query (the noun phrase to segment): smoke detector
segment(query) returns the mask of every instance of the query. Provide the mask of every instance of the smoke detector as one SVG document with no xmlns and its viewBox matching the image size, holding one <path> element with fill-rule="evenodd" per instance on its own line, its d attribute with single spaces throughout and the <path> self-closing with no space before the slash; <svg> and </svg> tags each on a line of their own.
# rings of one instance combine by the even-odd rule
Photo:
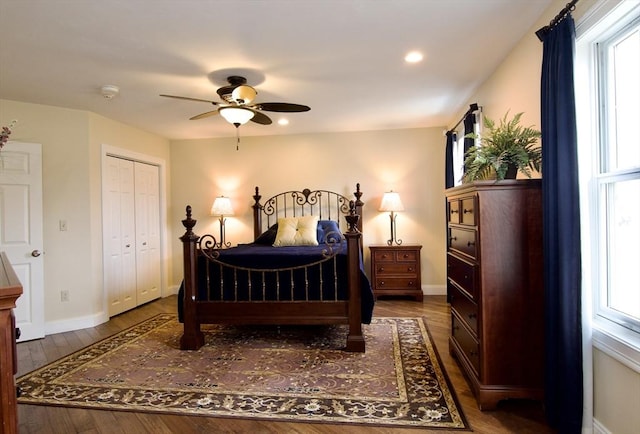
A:
<svg viewBox="0 0 640 434">
<path fill-rule="evenodd" d="M 114 85 L 105 85 L 101 87 L 101 92 L 104 98 L 109 99 L 111 99 L 119 94 L 119 87 Z"/>
</svg>

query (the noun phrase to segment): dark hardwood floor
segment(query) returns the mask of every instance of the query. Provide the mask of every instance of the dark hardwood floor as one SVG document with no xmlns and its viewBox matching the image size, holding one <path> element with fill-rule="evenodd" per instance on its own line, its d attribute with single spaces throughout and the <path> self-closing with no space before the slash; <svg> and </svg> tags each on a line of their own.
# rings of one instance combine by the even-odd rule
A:
<svg viewBox="0 0 640 434">
<path fill-rule="evenodd" d="M 192 416 L 183 416 L 77 409 L 60 407 L 25 405 L 19 406 L 19 430 L 20 434 L 39 433 L 151 433 L 155 434 L 168 433 L 335 433 L 414 433 L 417 429 L 395 429 L 384 427 L 272 422 L 243 419 L 232 419 Z M 555 432 L 545 424 L 542 404 L 534 401 L 507 401 L 500 403 L 497 410 L 483 412 L 479 410 L 468 385 L 457 364 L 448 352 L 449 320 L 449 307 L 444 296 L 426 296 L 422 303 L 408 300 L 378 300 L 373 316 L 400 317 L 424 316 L 444 366 L 448 374 L 472 430 L 477 433 L 533 433 L 537 434 Z M 176 296 L 170 296 L 150 303 L 115 317 L 108 322 L 93 328 L 51 335 L 43 339 L 18 344 L 18 375 L 22 375 L 79 349 L 157 314 L 176 311 Z M 437 430 L 438 433 L 450 433 L 462 431 Z"/>
</svg>

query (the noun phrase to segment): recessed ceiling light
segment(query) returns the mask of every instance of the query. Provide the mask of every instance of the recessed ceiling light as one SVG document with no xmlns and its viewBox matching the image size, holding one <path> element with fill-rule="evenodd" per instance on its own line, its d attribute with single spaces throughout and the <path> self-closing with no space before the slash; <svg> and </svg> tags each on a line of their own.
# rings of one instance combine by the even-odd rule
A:
<svg viewBox="0 0 640 434">
<path fill-rule="evenodd" d="M 423 54 L 417 51 L 412 51 L 407 54 L 404 58 L 406 62 L 411 63 L 415 63 L 419 62 L 423 60 Z"/>
<path fill-rule="evenodd" d="M 278 120 L 278 124 L 281 125 L 288 125 L 289 123 L 288 119 L 284 118 L 282 118 Z"/>
</svg>

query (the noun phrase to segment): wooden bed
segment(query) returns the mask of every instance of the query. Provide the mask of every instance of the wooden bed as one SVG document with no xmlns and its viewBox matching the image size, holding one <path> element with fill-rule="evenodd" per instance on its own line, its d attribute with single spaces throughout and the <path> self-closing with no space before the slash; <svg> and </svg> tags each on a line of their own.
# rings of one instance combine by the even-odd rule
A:
<svg viewBox="0 0 640 434">
<path fill-rule="evenodd" d="M 365 352 L 365 344 L 361 324 L 370 322 L 374 303 L 372 290 L 364 271 L 362 255 L 362 194 L 358 183 L 353 198 L 325 190 L 288 191 L 271 197 L 262 204 L 258 186 L 253 197 L 254 242 L 228 249 L 219 249 L 214 235 L 197 236 L 193 231 L 196 221 L 192 218 L 190 205 L 186 207 L 186 218 L 182 222 L 187 231 L 182 237 L 184 260 L 184 279 L 180 290 L 178 310 L 185 329 L 180 344 L 182 350 L 196 350 L 205 343 L 200 324 L 258 324 L 287 325 L 348 324 L 345 351 Z M 308 222 L 307 235 L 311 225 L 317 219 L 317 246 L 286 245 L 275 248 L 285 237 L 279 233 L 291 222 L 302 225 L 303 221 Z"/>
</svg>

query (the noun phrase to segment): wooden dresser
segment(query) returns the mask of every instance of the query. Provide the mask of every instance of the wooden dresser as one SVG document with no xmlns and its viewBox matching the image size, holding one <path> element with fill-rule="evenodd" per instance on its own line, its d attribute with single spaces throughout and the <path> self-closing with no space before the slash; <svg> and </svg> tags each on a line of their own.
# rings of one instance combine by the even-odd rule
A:
<svg viewBox="0 0 640 434">
<path fill-rule="evenodd" d="M 446 190 L 448 213 L 447 286 L 451 307 L 451 323 L 450 352 L 459 362 L 469 381 L 481 410 L 494 409 L 500 400 L 514 398 L 543 399 L 544 330 L 542 241 L 541 180 L 479 181 Z"/>
<path fill-rule="evenodd" d="M 375 246 L 369 246 L 371 255 L 371 273 L 373 290 L 376 298 L 381 295 L 398 296 L 411 296 L 417 301 L 422 301 L 423 295 L 421 285 L 420 251 L 423 246 L 417 245 L 381 245 Z"/>
<path fill-rule="evenodd" d="M 18 298 L 22 293 L 22 287 L 4 252 L 0 252 L 0 401 L 1 405 L 0 414 L 0 425 L 2 434 L 17 433 L 17 402 L 15 382 L 14 377 L 17 371 L 15 318 L 13 314 L 13 309 Z"/>
</svg>

